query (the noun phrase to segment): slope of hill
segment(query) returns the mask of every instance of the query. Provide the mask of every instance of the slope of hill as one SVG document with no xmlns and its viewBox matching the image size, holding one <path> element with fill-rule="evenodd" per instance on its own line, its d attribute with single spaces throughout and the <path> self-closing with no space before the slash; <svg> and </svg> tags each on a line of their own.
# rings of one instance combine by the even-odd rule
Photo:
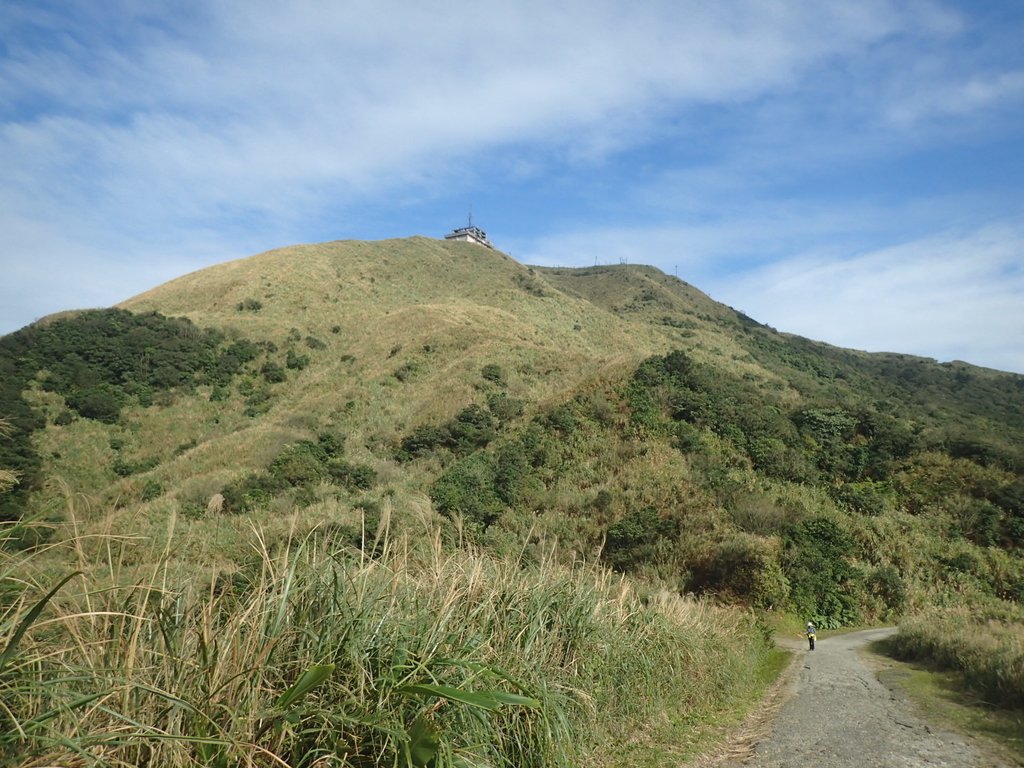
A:
<svg viewBox="0 0 1024 768">
<path fill-rule="evenodd" d="M 56 522 L 54 537 L 84 558 L 91 537 L 119 536 L 119 579 L 146 571 L 148 552 L 166 550 L 161 563 L 182 574 L 243 573 L 252 558 L 253 531 L 267 556 L 315 527 L 367 552 L 400 531 L 474 544 L 523 562 L 595 560 L 667 592 L 707 595 L 722 603 L 813 617 L 822 628 L 937 611 L 970 602 L 984 619 L 1010 628 L 1024 616 L 1024 377 L 895 354 L 867 354 L 782 334 L 710 299 L 695 288 L 654 268 L 629 265 L 572 269 L 529 267 L 474 244 L 415 238 L 368 243 L 338 242 L 279 249 L 184 276 L 121 304 L 122 311 L 70 313 L 0 339 L 3 408 L 14 430 L 0 465 L 22 473 L 22 486 L 6 492 L 6 511 Z M 989 670 L 997 698 L 1022 686 L 1009 656 L 1002 672 Z M 38 538 L 21 527 L 24 544 Z"/>
<path fill-rule="evenodd" d="M 266 469 L 284 446 L 331 431 L 345 438 L 346 461 L 373 469 L 387 493 L 403 506 L 422 507 L 434 483 L 453 462 L 480 448 L 490 454 L 568 404 L 593 416 L 591 463 L 614 462 L 607 452 L 618 450 L 630 472 L 636 457 L 668 450 L 665 483 L 703 489 L 698 506 L 717 532 L 730 528 L 736 499 L 705 481 L 716 472 L 747 472 L 749 483 L 781 482 L 819 488 L 835 499 L 867 495 L 876 508 L 917 511 L 925 503 L 894 496 L 894 474 L 938 471 L 896 466 L 916 454 L 931 456 L 924 464 L 966 460 L 980 472 L 1019 472 L 1024 431 L 1024 378 L 959 364 L 945 364 L 897 355 L 871 355 L 781 334 L 715 302 L 688 284 L 649 267 L 625 265 L 576 269 L 527 268 L 498 252 L 467 243 L 415 238 L 372 243 L 340 242 L 285 248 L 192 273 L 124 302 L 124 309 L 190 319 L 196 328 L 212 328 L 236 347 L 251 345 L 247 367 L 232 381 L 199 378 L 199 394 L 169 390 L 154 406 L 126 408 L 110 427 L 71 418 L 76 396 L 53 391 L 55 378 L 26 395 L 51 424 L 36 436 L 48 487 L 32 496 L 31 508 L 42 512 L 63 505 L 60 477 L 99 506 L 131 510 L 149 483 L 145 508 L 204 508 L 210 498 Z M 598 546 L 608 527 L 638 504 L 654 505 L 664 517 L 673 502 L 636 491 L 635 478 L 576 477 L 581 457 L 566 457 L 558 470 L 536 466 L 530 483 L 545 488 L 529 497 L 542 515 L 592 529 L 584 549 Z M 671 373 L 674 400 L 703 399 L 699 408 L 663 402 L 665 424 L 640 436 L 627 388 L 642 360 L 675 350 L 685 354 L 692 381 Z M 1015 542 L 1017 508 L 992 489 L 964 480 L 969 516 L 981 514 L 990 530 L 983 542 Z M 717 444 L 712 469 L 675 447 L 665 434 L 686 425 Z M 604 519 L 584 513 L 583 487 L 606 491 Z M 464 430 L 475 417 L 475 439 L 453 451 L 448 426 Z M 13 467 L 35 472 L 28 457 L 14 456 Z M 886 452 L 886 466 L 868 465 L 872 453 Z M 998 510 L 980 514 L 973 502 L 992 502 Z M 506 500 L 497 505 L 515 517 L 517 506 Z"/>
</svg>

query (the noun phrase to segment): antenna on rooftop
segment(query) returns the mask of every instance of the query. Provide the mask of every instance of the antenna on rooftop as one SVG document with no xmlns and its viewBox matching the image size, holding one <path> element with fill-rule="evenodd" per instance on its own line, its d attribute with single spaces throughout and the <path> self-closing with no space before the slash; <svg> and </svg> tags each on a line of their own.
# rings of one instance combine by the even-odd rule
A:
<svg viewBox="0 0 1024 768">
<path fill-rule="evenodd" d="M 491 248 L 495 247 L 488 240 L 484 231 L 473 225 L 473 217 L 472 204 L 469 205 L 468 218 L 467 226 L 456 229 L 444 237 L 448 240 L 464 240 L 482 245 Z"/>
</svg>

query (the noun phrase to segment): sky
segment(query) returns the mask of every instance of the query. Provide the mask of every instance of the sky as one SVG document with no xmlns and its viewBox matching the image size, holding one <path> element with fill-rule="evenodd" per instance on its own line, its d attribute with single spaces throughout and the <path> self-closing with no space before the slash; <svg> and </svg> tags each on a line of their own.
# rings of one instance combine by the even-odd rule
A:
<svg viewBox="0 0 1024 768">
<path fill-rule="evenodd" d="M 472 218 L 498 248 L 524 263 L 551 266 L 638 263 L 653 265 L 777 330 L 861 350 L 900 352 L 1024 373 L 1024 45 L 1024 5 L 1018 0 L 678 0 L 614 1 L 258 0 L 0 0 L 0 335 L 55 311 L 112 305 L 176 277 L 218 263 L 295 243 L 442 235 Z"/>
</svg>

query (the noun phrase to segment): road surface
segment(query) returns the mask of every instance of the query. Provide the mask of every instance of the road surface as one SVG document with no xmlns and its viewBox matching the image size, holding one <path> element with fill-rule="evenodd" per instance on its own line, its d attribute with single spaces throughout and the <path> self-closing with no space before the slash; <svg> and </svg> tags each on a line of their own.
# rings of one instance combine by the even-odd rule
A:
<svg viewBox="0 0 1024 768">
<path fill-rule="evenodd" d="M 916 716 L 910 703 L 878 682 L 874 673 L 858 657 L 857 650 L 868 643 L 894 634 L 894 629 L 874 629 L 818 640 L 815 652 L 808 651 L 805 643 L 800 644 L 787 687 L 782 694 L 777 716 L 756 737 L 748 737 L 749 748 L 736 750 L 716 763 L 723 768 L 804 768 L 907 768 L 925 766 L 941 768 L 1010 768 L 1010 764 L 986 754 L 964 736 L 927 724 Z"/>
</svg>

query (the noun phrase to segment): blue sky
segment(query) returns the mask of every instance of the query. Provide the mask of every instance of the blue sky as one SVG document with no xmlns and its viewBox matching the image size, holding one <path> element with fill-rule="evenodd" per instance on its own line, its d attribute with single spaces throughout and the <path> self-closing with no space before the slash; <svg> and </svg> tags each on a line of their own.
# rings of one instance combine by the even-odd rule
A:
<svg viewBox="0 0 1024 768">
<path fill-rule="evenodd" d="M 622 262 L 653 264 L 775 328 L 851 348 L 912 353 L 1024 373 L 1024 45 L 1024 5 L 1017 1 L 795 0 L 487 2 L 188 0 L 173 2 L 0 0 L 0 334 L 57 310 L 113 304 L 170 279 L 216 263 L 299 242 L 441 235 L 465 222 L 468 207 L 496 245 L 524 263 L 571 266 Z"/>
</svg>

